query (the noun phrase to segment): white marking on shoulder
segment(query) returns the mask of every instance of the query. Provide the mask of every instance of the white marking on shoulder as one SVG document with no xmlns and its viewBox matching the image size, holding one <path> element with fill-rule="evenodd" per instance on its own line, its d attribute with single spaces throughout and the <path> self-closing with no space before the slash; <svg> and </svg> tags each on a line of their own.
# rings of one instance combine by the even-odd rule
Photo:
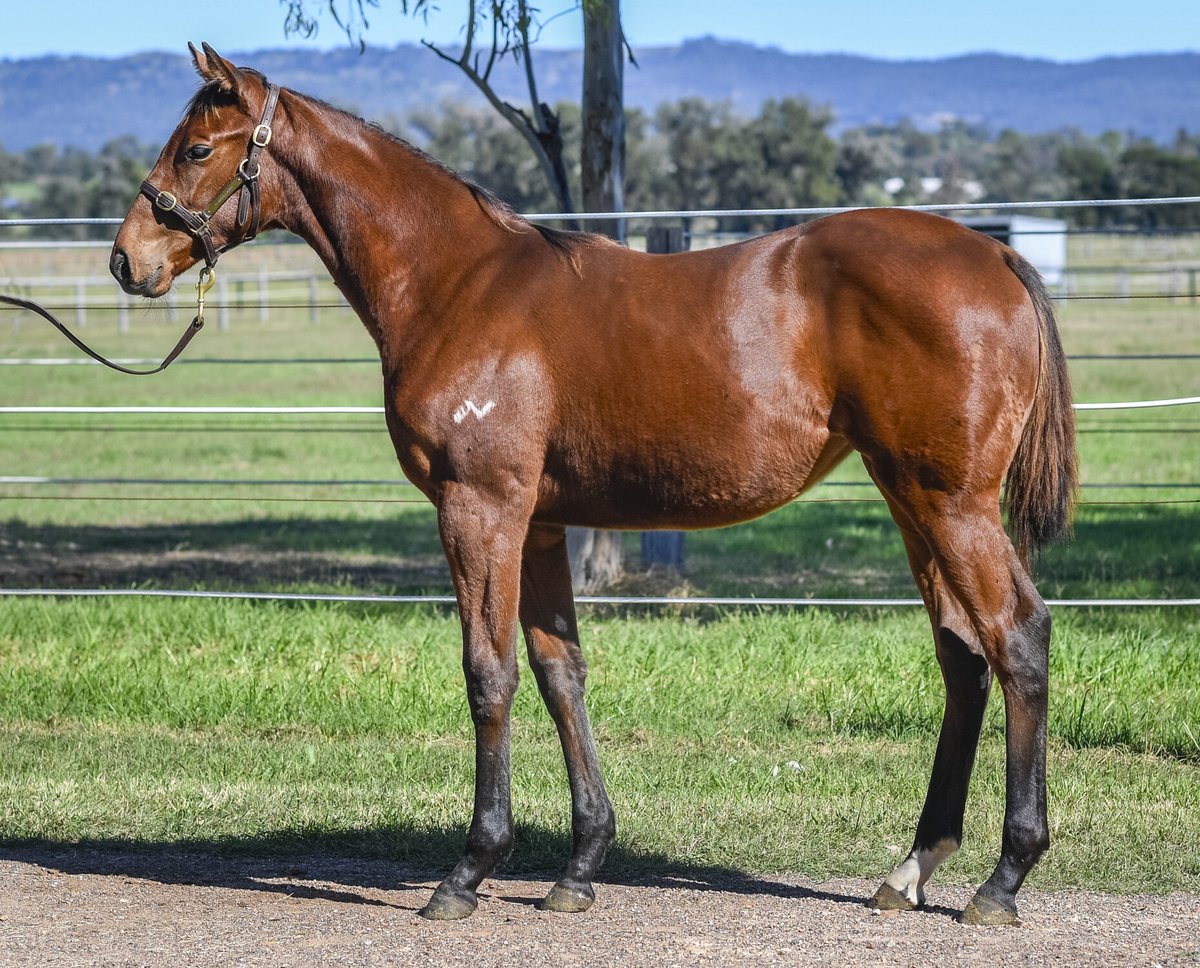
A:
<svg viewBox="0 0 1200 968">
<path fill-rule="evenodd" d="M 483 420 L 492 410 L 495 406 L 495 402 L 489 399 L 481 408 L 470 399 L 466 399 L 453 413 L 453 419 L 456 424 L 460 424 L 468 416 L 472 414 L 479 420 Z"/>
</svg>

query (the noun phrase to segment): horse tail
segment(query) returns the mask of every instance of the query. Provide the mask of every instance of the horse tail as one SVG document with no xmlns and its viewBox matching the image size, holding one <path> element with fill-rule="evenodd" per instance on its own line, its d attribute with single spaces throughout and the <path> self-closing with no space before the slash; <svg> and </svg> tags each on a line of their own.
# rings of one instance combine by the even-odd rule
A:
<svg viewBox="0 0 1200 968">
<path fill-rule="evenodd" d="M 1005 249 L 1004 260 L 1028 291 L 1037 315 L 1040 352 L 1039 378 L 1033 404 L 1005 480 L 1004 506 L 1016 548 L 1028 571 L 1032 568 L 1033 557 L 1043 545 L 1070 534 L 1072 513 L 1079 485 L 1072 395 L 1066 360 L 1059 337 L 1053 305 L 1038 271 L 1015 251 Z"/>
</svg>

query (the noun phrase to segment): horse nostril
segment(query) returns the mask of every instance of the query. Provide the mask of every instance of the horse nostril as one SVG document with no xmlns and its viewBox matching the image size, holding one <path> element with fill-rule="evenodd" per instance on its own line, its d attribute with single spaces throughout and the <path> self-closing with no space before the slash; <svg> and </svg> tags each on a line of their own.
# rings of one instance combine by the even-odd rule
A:
<svg viewBox="0 0 1200 968">
<path fill-rule="evenodd" d="M 110 272 L 118 281 L 123 282 L 129 281 L 130 270 L 128 257 L 124 250 L 117 248 L 113 252 L 110 258 Z"/>
</svg>

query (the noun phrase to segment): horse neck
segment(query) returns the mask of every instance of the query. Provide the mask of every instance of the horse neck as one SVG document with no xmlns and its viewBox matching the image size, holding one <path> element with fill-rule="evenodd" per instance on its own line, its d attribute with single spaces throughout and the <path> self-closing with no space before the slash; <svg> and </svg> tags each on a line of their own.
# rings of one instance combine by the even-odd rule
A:
<svg viewBox="0 0 1200 968">
<path fill-rule="evenodd" d="M 305 239 L 320 256 L 337 285 L 371 331 L 382 351 L 394 351 L 410 319 L 428 315 L 440 293 L 451 291 L 462 274 L 509 235 L 487 214 L 469 186 L 436 162 L 390 136 L 336 110 L 289 93 L 280 101 L 290 123 L 273 140 L 271 151 L 285 173 L 284 202 L 279 224 Z"/>
</svg>

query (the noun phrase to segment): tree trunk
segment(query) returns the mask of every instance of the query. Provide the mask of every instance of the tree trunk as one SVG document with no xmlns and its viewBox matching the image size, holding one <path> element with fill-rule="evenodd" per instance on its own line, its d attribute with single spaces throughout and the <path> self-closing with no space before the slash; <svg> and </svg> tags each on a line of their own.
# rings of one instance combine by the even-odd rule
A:
<svg viewBox="0 0 1200 968">
<path fill-rule="evenodd" d="M 623 107 L 623 65 L 624 49 L 619 0 L 584 0 L 584 57 L 583 66 L 581 171 L 582 205 L 585 212 L 624 211 L 625 121 Z M 594 591 L 612 583 L 622 574 L 621 534 L 613 532 L 570 528 L 567 539 L 575 591 Z M 624 242 L 623 220 L 594 223 L 590 228 Z"/>
<path fill-rule="evenodd" d="M 619 0 L 593 0 L 584 4 L 584 47 L 583 56 L 581 180 L 583 210 L 587 212 L 624 211 L 625 121 L 623 106 L 623 70 L 624 52 Z M 624 242 L 624 221 L 618 220 L 598 223 L 589 228 Z"/>
</svg>

